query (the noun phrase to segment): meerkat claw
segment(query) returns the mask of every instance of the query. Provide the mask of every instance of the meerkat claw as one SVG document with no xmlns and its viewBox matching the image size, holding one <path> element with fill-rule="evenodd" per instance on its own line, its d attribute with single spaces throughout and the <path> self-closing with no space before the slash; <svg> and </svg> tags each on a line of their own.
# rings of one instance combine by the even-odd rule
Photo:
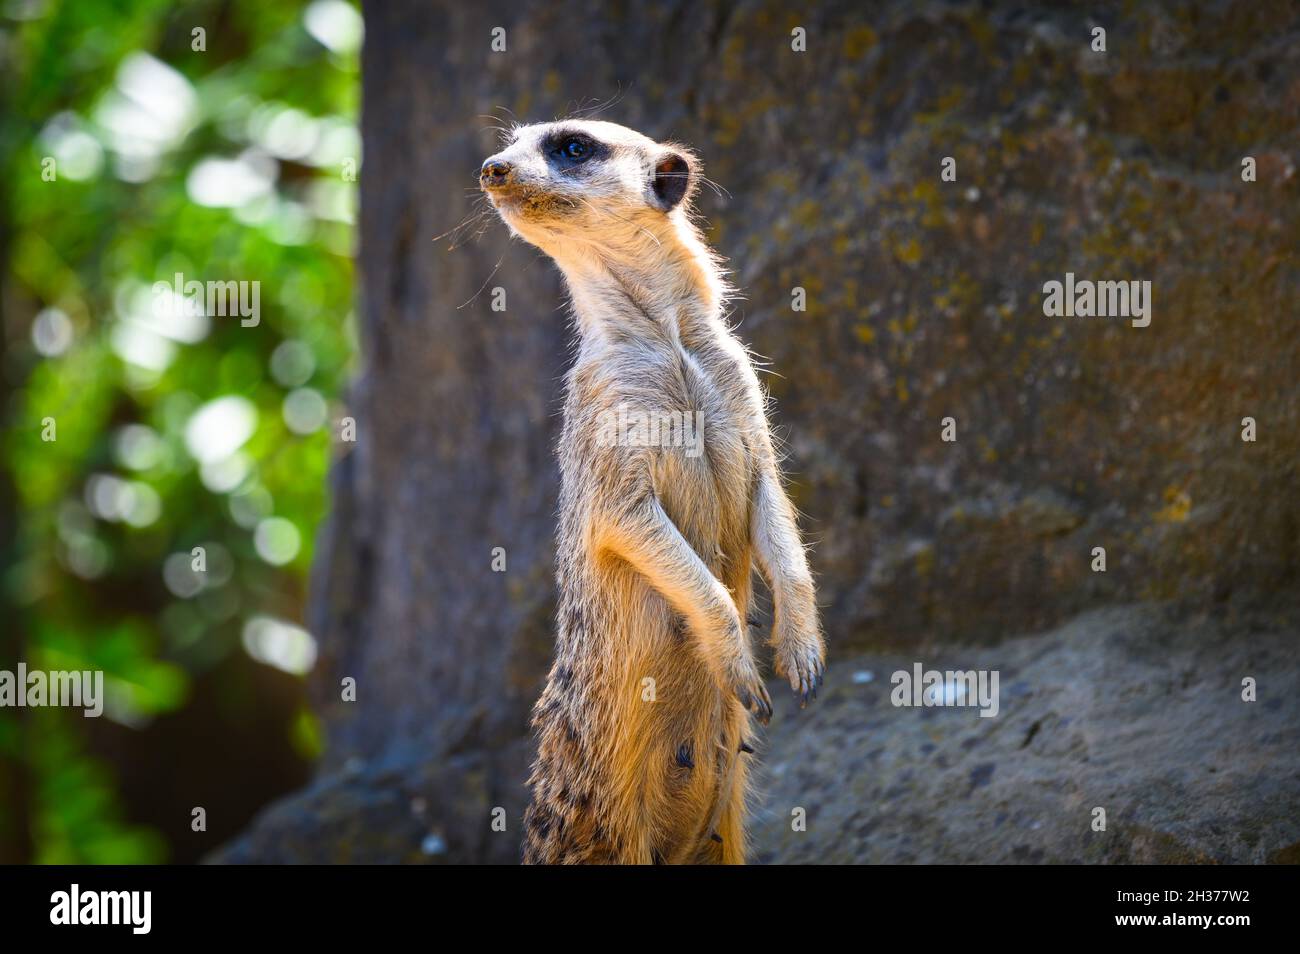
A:
<svg viewBox="0 0 1300 954">
<path fill-rule="evenodd" d="M 692 770 L 696 767 L 693 760 L 689 743 L 683 743 L 679 748 L 676 754 L 676 761 L 679 766 Z"/>
</svg>

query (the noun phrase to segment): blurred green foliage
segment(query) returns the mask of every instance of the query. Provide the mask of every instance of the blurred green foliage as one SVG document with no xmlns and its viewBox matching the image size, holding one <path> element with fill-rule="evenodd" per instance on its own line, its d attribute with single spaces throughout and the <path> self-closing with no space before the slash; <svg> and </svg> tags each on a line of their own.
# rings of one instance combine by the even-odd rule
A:
<svg viewBox="0 0 1300 954">
<path fill-rule="evenodd" d="M 10 491 L 0 502 L 6 508 L 0 668 L 103 669 L 106 681 L 106 717 L 131 727 L 186 705 L 192 679 L 238 651 L 297 673 L 309 665 L 313 646 L 300 624 L 314 532 L 326 509 L 326 471 L 343 410 L 337 402 L 354 354 L 351 253 L 357 167 L 360 15 L 341 0 L 315 2 L 128 0 L 0 0 L 0 170 L 0 259 L 3 263 L 3 451 Z M 0 765 L 12 775 L 0 788 L 0 825 L 21 833 L 31 859 L 44 862 L 148 862 L 166 860 L 166 844 L 156 832 L 126 823 L 112 765 L 93 756 L 81 711 L 0 709 Z M 178 273 L 187 281 L 259 283 L 259 321 L 226 315 L 167 313 L 158 281 L 172 285 Z M 319 729 L 305 709 L 286 731 L 306 755 L 319 751 Z"/>
</svg>

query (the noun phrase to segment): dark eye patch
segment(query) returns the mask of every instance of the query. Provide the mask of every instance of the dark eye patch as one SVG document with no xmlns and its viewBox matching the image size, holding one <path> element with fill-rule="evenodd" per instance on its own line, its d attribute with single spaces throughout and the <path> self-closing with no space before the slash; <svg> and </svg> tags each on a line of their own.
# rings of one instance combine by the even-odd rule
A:
<svg viewBox="0 0 1300 954">
<path fill-rule="evenodd" d="M 559 129 L 548 134 L 540 146 L 548 163 L 560 171 L 570 171 L 591 161 L 606 158 L 609 154 L 609 148 L 594 138 L 580 131 Z"/>
</svg>

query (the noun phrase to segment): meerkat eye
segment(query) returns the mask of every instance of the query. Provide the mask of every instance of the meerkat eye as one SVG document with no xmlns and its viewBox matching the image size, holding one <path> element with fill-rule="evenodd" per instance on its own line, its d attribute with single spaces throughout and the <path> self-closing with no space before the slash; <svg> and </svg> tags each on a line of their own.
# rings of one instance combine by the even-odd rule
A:
<svg viewBox="0 0 1300 954">
<path fill-rule="evenodd" d="M 567 140 L 562 144 L 561 149 L 562 154 L 567 158 L 572 160 L 579 161 L 588 157 L 591 151 L 589 144 L 584 140 L 575 137 Z"/>
<path fill-rule="evenodd" d="M 549 163 L 559 171 L 566 172 L 602 158 L 606 152 L 598 141 L 581 132 L 560 130 L 543 144 L 543 153 Z"/>
</svg>

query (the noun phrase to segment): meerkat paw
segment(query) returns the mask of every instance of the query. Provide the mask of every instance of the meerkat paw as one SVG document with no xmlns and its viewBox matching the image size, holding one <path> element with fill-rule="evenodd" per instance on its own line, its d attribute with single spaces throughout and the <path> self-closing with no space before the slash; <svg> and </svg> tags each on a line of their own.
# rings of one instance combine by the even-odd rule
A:
<svg viewBox="0 0 1300 954">
<path fill-rule="evenodd" d="M 814 633 L 805 638 L 785 638 L 775 645 L 775 666 L 777 674 L 788 680 L 795 696 L 800 701 L 800 708 L 805 708 L 810 698 L 816 699 L 818 687 L 824 683 L 825 661 L 824 645 L 820 634 Z"/>
<path fill-rule="evenodd" d="M 773 708 L 768 690 L 757 669 L 751 660 L 746 659 L 736 666 L 730 676 L 730 681 L 732 690 L 743 706 L 754 714 L 765 725 L 769 723 L 773 712 Z"/>
</svg>

